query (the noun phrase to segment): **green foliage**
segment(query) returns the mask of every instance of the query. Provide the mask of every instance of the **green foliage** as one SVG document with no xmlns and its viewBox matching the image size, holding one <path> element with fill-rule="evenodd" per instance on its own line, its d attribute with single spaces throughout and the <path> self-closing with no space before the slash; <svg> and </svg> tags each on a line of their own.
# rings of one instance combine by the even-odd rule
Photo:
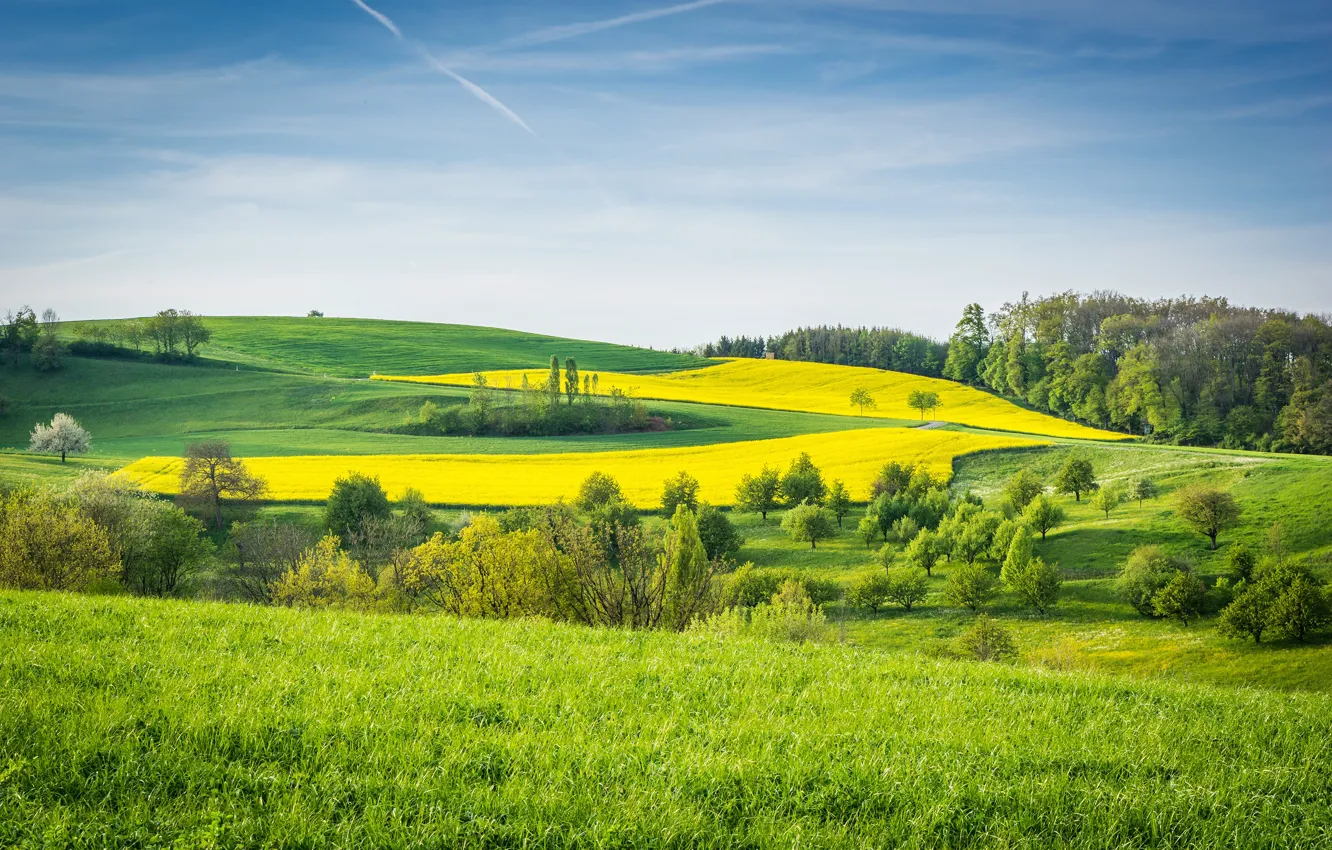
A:
<svg viewBox="0 0 1332 850">
<path fill-rule="evenodd" d="M 907 546 L 905 552 L 907 562 L 911 565 L 924 571 L 927 575 L 932 576 L 932 571 L 943 554 L 940 550 L 940 541 L 937 533 L 927 529 L 921 531 Z"/>
<path fill-rule="evenodd" d="M 955 644 L 957 651 L 965 657 L 984 662 L 1009 660 L 1017 657 L 1018 653 L 1016 642 L 1011 633 L 997 622 L 985 615 L 980 615 L 972 626 L 956 639 Z"/>
<path fill-rule="evenodd" d="M 811 549 L 817 548 L 817 543 L 835 536 L 835 529 L 831 513 L 821 506 L 807 502 L 803 502 L 786 513 L 782 521 L 782 527 L 794 542 L 809 542 Z"/>
<path fill-rule="evenodd" d="M 887 600 L 899 605 L 909 611 L 917 604 L 925 600 L 928 595 L 928 576 L 924 570 L 911 566 L 889 568 L 886 572 L 886 584 L 884 588 L 884 594 Z"/>
<path fill-rule="evenodd" d="M 1152 610 L 1157 616 L 1180 620 L 1181 625 L 1187 626 L 1189 620 L 1197 617 L 1201 612 L 1205 601 L 1206 587 L 1200 580 L 1189 571 L 1174 571 L 1167 583 L 1152 597 Z"/>
<path fill-rule="evenodd" d="M 986 326 L 984 312 L 980 304 L 968 304 L 956 327 L 956 331 L 950 339 L 946 361 L 943 370 L 944 376 L 953 380 L 974 385 L 980 380 L 978 370 L 988 351 L 990 336 Z"/>
<path fill-rule="evenodd" d="M 1241 515 L 1241 509 L 1230 492 L 1203 485 L 1196 485 L 1181 489 L 1175 496 L 1176 514 L 1193 529 L 1209 538 L 1212 550 L 1217 549 L 1217 539 L 1220 533 L 1234 527 Z"/>
<path fill-rule="evenodd" d="M 1006 587 L 1027 605 L 1042 614 L 1047 613 L 1059 596 L 1064 581 L 1057 567 L 1046 563 L 1042 558 L 1034 556 L 1031 529 L 1021 524 L 1014 531 L 1001 571 L 1001 578 Z"/>
<path fill-rule="evenodd" d="M 857 534 L 865 543 L 867 547 L 872 547 L 875 542 L 883 539 L 883 530 L 876 515 L 868 514 L 858 521 L 857 528 Z"/>
<path fill-rule="evenodd" d="M 579 511 L 589 514 L 609 504 L 623 501 L 623 495 L 619 484 L 612 476 L 598 471 L 590 474 L 581 484 L 574 503 Z"/>
<path fill-rule="evenodd" d="M 120 561 L 107 532 L 79 510 L 75 502 L 59 497 L 47 488 L 0 493 L 0 587 L 24 590 L 81 590 L 119 577 Z"/>
<path fill-rule="evenodd" d="M 744 544 L 744 539 L 724 512 L 707 503 L 701 503 L 696 516 L 699 536 L 709 560 L 731 560 Z"/>
<path fill-rule="evenodd" d="M 1005 494 L 1019 512 L 1025 509 L 1030 502 L 1045 491 L 1045 484 L 1038 475 L 1029 469 L 1023 468 L 1016 473 L 1006 484 L 1004 490 Z"/>
<path fill-rule="evenodd" d="M 932 391 L 914 390 L 909 393 L 907 404 L 911 409 L 920 411 L 922 421 L 924 420 L 926 413 L 931 413 L 940 406 L 940 399 L 937 393 Z"/>
<path fill-rule="evenodd" d="M 780 473 L 776 468 L 765 465 L 757 475 L 745 474 L 737 488 L 736 497 L 736 510 L 759 513 L 765 521 L 769 512 L 777 509 L 781 486 Z"/>
<path fill-rule="evenodd" d="M 1327 590 L 1319 585 L 1313 575 L 1307 570 L 1291 564 L 1281 564 L 1263 572 L 1259 584 L 1272 600 L 1268 616 L 1268 626 L 1277 637 L 1305 642 L 1312 634 L 1332 624 L 1332 603 Z"/>
<path fill-rule="evenodd" d="M 850 405 L 859 408 L 862 417 L 866 409 L 872 410 L 877 408 L 877 403 L 866 389 L 862 387 L 858 387 L 850 393 Z"/>
<path fill-rule="evenodd" d="M 1055 493 L 1064 494 L 1072 493 L 1075 497 L 1075 501 L 1080 501 L 1081 495 L 1095 490 L 1098 486 L 1093 465 L 1089 458 L 1076 455 L 1069 458 L 1065 464 L 1056 475 L 1054 482 Z"/>
<path fill-rule="evenodd" d="M 33 367 L 39 372 L 53 372 L 62 368 L 64 364 L 64 359 L 68 352 L 68 348 L 54 332 L 47 331 L 42 333 L 33 346 L 31 351 Z"/>
<path fill-rule="evenodd" d="M 675 515 L 679 507 L 683 506 L 692 512 L 698 509 L 698 501 L 699 483 L 697 479 L 686 471 L 682 470 L 677 474 L 669 479 L 664 483 L 662 501 L 662 511 L 663 515 L 670 517 Z"/>
<path fill-rule="evenodd" d="M 1138 613 L 1149 616 L 1155 613 L 1154 598 L 1177 574 L 1191 572 L 1189 564 L 1156 545 L 1144 545 L 1134 549 L 1123 566 L 1115 583 L 1115 590 L 1118 596 L 1133 607 Z"/>
<path fill-rule="evenodd" d="M 340 548 L 338 538 L 330 533 L 300 557 L 295 568 L 283 575 L 272 591 L 273 604 L 305 608 L 326 608 L 365 611 L 374 607 L 377 587 L 374 579 L 366 573 L 359 563 L 353 560 Z"/>
<path fill-rule="evenodd" d="M 826 643 L 834 641 L 834 634 L 821 607 L 814 602 L 800 582 L 788 580 L 782 583 L 768 604 L 757 605 L 750 614 L 750 627 L 753 633 L 769 640 L 800 643 Z"/>
<path fill-rule="evenodd" d="M 784 582 L 793 581 L 800 583 L 809 597 L 817 604 L 824 604 L 835 601 L 843 596 L 842 585 L 835 581 L 815 577 L 807 571 L 789 568 L 777 569 L 756 569 L 752 563 L 746 563 L 737 568 L 728 578 L 720 593 L 719 604 L 721 608 L 743 607 L 751 608 L 770 600 Z"/>
<path fill-rule="evenodd" d="M 842 481 L 834 479 L 827 496 L 827 507 L 836 519 L 838 528 L 843 528 L 843 519 L 849 514 L 851 507 L 850 494 Z"/>
<path fill-rule="evenodd" d="M 203 536 L 204 524 L 174 506 L 152 500 L 141 500 L 136 504 L 132 523 L 135 528 L 135 540 L 125 556 L 123 580 L 128 587 L 142 595 L 165 596 L 175 593 L 183 581 L 197 572 L 213 551 L 213 544 Z"/>
<path fill-rule="evenodd" d="M 1111 511 L 1118 507 L 1123 502 L 1124 496 L 1123 492 L 1118 486 L 1102 486 L 1096 492 L 1092 499 L 1092 506 L 1097 510 L 1103 512 L 1107 520 Z"/>
<path fill-rule="evenodd" d="M 873 614 L 888 601 L 889 583 L 889 577 L 879 570 L 875 570 L 863 575 L 854 581 L 847 593 L 847 601 L 854 606 L 867 609 Z"/>
<path fill-rule="evenodd" d="M 953 605 L 966 608 L 974 613 L 978 611 L 991 601 L 995 595 L 997 582 L 994 576 L 980 563 L 964 563 L 958 565 L 951 570 L 948 576 L 944 593 L 945 599 Z"/>
<path fill-rule="evenodd" d="M 1130 500 L 1137 501 L 1141 507 L 1143 502 L 1157 497 L 1159 490 L 1154 480 L 1146 476 L 1137 476 L 1131 484 L 1127 496 Z"/>
<path fill-rule="evenodd" d="M 712 575 L 710 560 L 701 538 L 696 516 L 688 506 L 682 503 L 676 507 L 665 542 L 665 550 L 662 556 L 665 580 L 665 593 L 663 623 L 667 629 L 683 630 L 702 608 Z"/>
<path fill-rule="evenodd" d="M 1250 582 L 1254 579 L 1258 561 L 1253 549 L 1244 543 L 1237 543 L 1230 547 L 1226 559 L 1228 573 L 1231 579 L 1236 582 Z"/>
<path fill-rule="evenodd" d="M 392 513 L 388 498 L 377 477 L 371 477 L 354 471 L 346 476 L 337 479 L 326 503 L 324 514 L 324 527 L 335 537 L 340 538 L 360 533 L 369 520 L 387 520 Z"/>
<path fill-rule="evenodd" d="M 1041 539 L 1045 540 L 1049 531 L 1057 527 L 1066 520 L 1066 512 L 1056 501 L 1047 495 L 1043 494 L 1034 499 L 1023 512 L 1022 517 L 1023 521 L 1033 529 L 1041 534 Z"/>
<path fill-rule="evenodd" d="M 802 452 L 800 456 L 792 462 L 786 474 L 782 477 L 780 487 L 784 504 L 789 507 L 794 507 L 806 502 L 817 505 L 822 505 L 828 492 L 820 471 L 814 464 L 809 454 Z"/>
<path fill-rule="evenodd" d="M 894 521 L 891 532 L 892 539 L 901 545 L 908 545 L 920 532 L 920 526 L 910 515 L 901 517 Z"/>
</svg>

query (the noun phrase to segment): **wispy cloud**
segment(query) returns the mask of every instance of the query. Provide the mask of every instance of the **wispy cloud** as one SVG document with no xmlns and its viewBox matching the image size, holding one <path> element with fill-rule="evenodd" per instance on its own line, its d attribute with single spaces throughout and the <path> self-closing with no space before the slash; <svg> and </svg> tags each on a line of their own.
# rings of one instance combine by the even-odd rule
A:
<svg viewBox="0 0 1332 850">
<path fill-rule="evenodd" d="M 626 26 L 690 12 L 722 4 L 733 0 L 694 0 L 694 1 L 601 20 L 581 22 L 544 28 L 499 42 L 494 47 L 502 49 L 529 47 L 541 45 Z M 353 0 L 359 4 L 361 0 Z"/>
<path fill-rule="evenodd" d="M 406 38 L 392 19 L 370 6 L 362 0 L 351 0 L 354 4 L 371 16 L 392 34 L 399 41 L 413 50 L 430 66 L 452 79 L 479 100 L 488 105 L 533 136 L 538 134 L 515 112 L 480 86 L 451 69 L 421 45 Z"/>
</svg>

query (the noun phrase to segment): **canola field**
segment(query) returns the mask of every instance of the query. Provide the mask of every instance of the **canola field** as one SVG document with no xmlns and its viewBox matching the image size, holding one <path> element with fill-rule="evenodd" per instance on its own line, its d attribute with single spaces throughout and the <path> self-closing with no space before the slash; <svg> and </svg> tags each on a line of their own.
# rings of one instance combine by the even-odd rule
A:
<svg viewBox="0 0 1332 850">
<path fill-rule="evenodd" d="M 354 471 L 377 477 L 392 498 L 410 486 L 419 489 L 431 503 L 474 507 L 545 504 L 575 496 L 579 484 L 593 471 L 607 472 L 619 481 L 627 499 L 639 509 L 658 506 L 664 480 L 685 469 L 700 481 L 700 498 L 717 505 L 731 505 L 740 478 L 770 463 L 783 469 L 802 452 L 808 452 L 829 481 L 843 479 L 855 500 L 867 499 L 869 482 L 885 461 L 920 463 L 937 476 L 951 478 L 953 459 L 963 455 L 1002 448 L 1047 445 L 1032 439 L 936 430 L 878 428 L 695 447 L 567 454 L 256 457 L 246 459 L 247 466 L 269 483 L 268 499 L 280 501 L 325 501 L 336 479 Z M 131 464 L 118 473 L 157 493 L 176 493 L 182 462 L 179 458 L 148 457 Z"/>
<path fill-rule="evenodd" d="M 915 419 L 921 415 L 907 406 L 908 395 L 915 390 L 937 392 L 942 405 L 930 414 L 930 419 L 975 427 L 1047 436 L 1105 440 L 1129 439 L 1126 435 L 1092 428 L 1025 409 L 999 397 L 951 381 L 861 367 L 774 360 L 736 359 L 699 369 L 656 375 L 599 372 L 598 393 L 605 396 L 615 387 L 640 398 L 856 416 L 862 413 L 848 402 L 851 392 L 859 387 L 868 390 L 878 406 L 863 415 L 880 418 Z M 543 369 L 482 372 L 491 386 L 503 389 L 519 389 L 525 375 L 531 386 L 543 386 L 549 373 Z M 471 386 L 475 377 L 472 372 L 431 376 L 376 376 L 382 380 L 461 386 Z"/>
</svg>

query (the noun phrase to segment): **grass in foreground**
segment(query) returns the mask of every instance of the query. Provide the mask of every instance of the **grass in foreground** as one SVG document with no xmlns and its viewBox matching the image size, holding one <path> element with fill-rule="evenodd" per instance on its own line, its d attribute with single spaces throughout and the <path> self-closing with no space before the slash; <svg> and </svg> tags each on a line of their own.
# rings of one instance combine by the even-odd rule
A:
<svg viewBox="0 0 1332 850">
<path fill-rule="evenodd" d="M 861 412 L 849 403 L 850 392 L 860 387 L 870 391 L 878 406 L 864 411 L 865 416 L 915 420 L 919 414 L 906 405 L 912 390 L 937 392 L 942 405 L 929 415 L 935 420 L 1006 431 L 1048 436 L 1109 440 L 1128 439 L 1127 435 L 1092 428 L 1019 407 L 1006 399 L 951 381 L 867 368 L 803 362 L 738 359 L 700 368 L 658 375 L 599 374 L 601 393 L 608 393 L 613 386 L 632 392 L 638 397 L 852 416 Z M 546 372 L 527 370 L 487 372 L 492 386 L 518 388 L 525 373 L 534 387 L 544 383 Z M 474 378 L 468 373 L 425 377 L 383 377 L 383 380 L 467 386 Z"/>
<path fill-rule="evenodd" d="M 839 647 L 805 648 L 523 623 L 324 614 L 234 606 L 32 594 L 0 594 L 0 846 L 601 847 L 1316 847 L 1332 836 L 1332 767 L 1325 750 L 1332 731 L 1332 697 L 1140 682 L 887 655 Z"/>
<path fill-rule="evenodd" d="M 352 470 L 379 477 L 386 491 L 395 496 L 409 486 L 418 488 L 431 503 L 469 506 L 546 504 L 575 497 L 579 484 L 593 471 L 607 472 L 619 481 L 626 500 L 639 507 L 654 508 L 660 503 L 663 481 L 684 469 L 700 481 L 700 497 L 720 506 L 731 503 L 741 477 L 771 463 L 784 468 L 802 452 L 809 452 L 828 478 L 842 478 L 857 496 L 864 498 L 874 474 L 888 459 L 921 464 L 941 478 L 950 475 L 954 458 L 965 453 L 1031 444 L 1023 438 L 974 435 L 940 430 L 876 428 L 708 446 L 573 454 L 256 457 L 247 459 L 247 466 L 269 483 L 269 498 L 283 502 L 326 499 L 336 479 Z M 178 458 L 149 457 L 130 464 L 121 473 L 152 491 L 175 493 L 183 461 Z"/>
</svg>

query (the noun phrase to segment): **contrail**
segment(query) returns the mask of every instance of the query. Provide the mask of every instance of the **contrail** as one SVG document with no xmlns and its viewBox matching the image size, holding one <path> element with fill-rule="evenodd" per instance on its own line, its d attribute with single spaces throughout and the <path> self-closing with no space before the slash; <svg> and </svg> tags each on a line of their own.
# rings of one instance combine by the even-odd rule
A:
<svg viewBox="0 0 1332 850">
<path fill-rule="evenodd" d="M 533 136 L 538 135 L 527 123 L 511 109 L 481 87 L 452 70 L 430 53 L 421 45 L 407 39 L 393 21 L 387 16 L 368 5 L 364 0 L 351 0 L 354 4 L 371 16 L 386 29 L 392 33 L 397 40 L 415 51 L 432 67 L 454 80 L 475 97 L 490 106 Z"/>
<path fill-rule="evenodd" d="M 732 0 L 694 0 L 686 3 L 625 15 L 609 19 L 555 26 L 539 30 L 499 42 L 496 46 L 506 48 L 536 46 L 579 36 L 684 13 L 724 3 Z M 360 0 L 353 0 L 362 6 Z"/>
</svg>

